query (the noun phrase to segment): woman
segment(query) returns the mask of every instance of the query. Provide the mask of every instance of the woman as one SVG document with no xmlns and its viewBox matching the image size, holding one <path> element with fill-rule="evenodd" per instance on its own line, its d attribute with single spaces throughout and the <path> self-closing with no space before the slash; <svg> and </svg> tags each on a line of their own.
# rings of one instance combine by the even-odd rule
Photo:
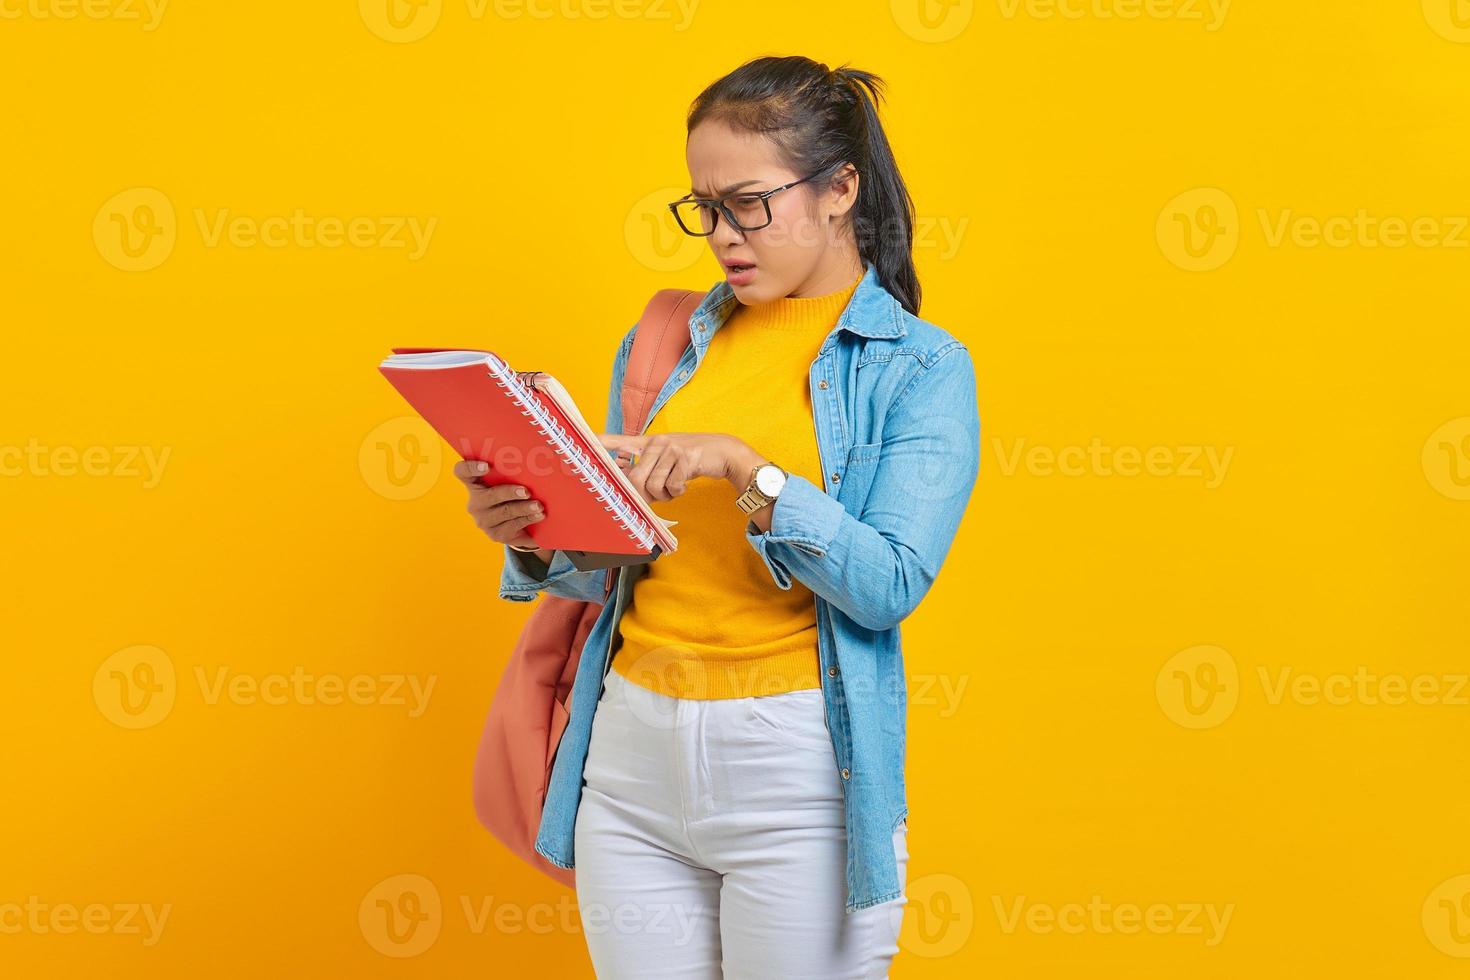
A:
<svg viewBox="0 0 1470 980">
<path fill-rule="evenodd" d="M 974 366 L 964 345 L 917 315 L 920 291 L 911 256 L 913 208 L 876 112 L 882 81 L 870 73 L 785 56 L 751 61 L 707 87 L 690 108 L 686 149 L 692 192 L 670 206 L 684 232 L 704 237 L 726 273 L 691 317 L 689 349 L 656 400 L 643 435 L 621 436 L 620 388 L 634 331 L 627 332 L 614 360 L 605 444 L 659 515 L 677 521 L 678 551 L 624 570 L 585 643 L 535 847 L 553 863 L 576 870 L 577 896 L 590 952 L 598 977 L 883 977 L 896 950 L 906 881 L 905 686 L 898 625 L 925 594 L 946 557 L 979 466 Z M 576 570 L 566 556 L 538 548 L 527 530 L 542 512 L 511 485 L 480 485 L 485 463 L 461 463 L 477 525 L 506 549 L 500 597 L 525 602 L 543 591 L 603 604 L 604 572 Z"/>
</svg>

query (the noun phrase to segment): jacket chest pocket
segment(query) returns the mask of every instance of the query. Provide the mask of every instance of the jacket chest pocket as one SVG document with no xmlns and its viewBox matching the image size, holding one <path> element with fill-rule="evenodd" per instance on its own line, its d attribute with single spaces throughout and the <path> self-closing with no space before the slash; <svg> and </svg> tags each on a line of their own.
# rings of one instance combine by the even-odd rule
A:
<svg viewBox="0 0 1470 980">
<path fill-rule="evenodd" d="M 862 511 L 867 499 L 880 458 L 881 443 L 854 444 L 848 452 L 839 483 L 837 497 L 849 513 L 857 517 Z"/>
</svg>

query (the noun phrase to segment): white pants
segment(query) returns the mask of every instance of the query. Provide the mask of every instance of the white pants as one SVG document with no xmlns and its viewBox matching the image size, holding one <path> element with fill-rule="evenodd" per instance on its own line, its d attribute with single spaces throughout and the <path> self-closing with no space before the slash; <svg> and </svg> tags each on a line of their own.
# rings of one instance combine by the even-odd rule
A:
<svg viewBox="0 0 1470 980">
<path fill-rule="evenodd" d="M 906 896 L 846 914 L 846 838 L 843 795 L 819 689 L 728 699 L 677 699 L 632 683 L 612 669 L 594 719 L 574 842 L 578 906 L 594 969 L 600 980 L 648 980 L 652 978 L 824 978 L 883 979 L 895 954 Z M 893 836 L 901 888 L 906 882 L 906 820 Z"/>
</svg>

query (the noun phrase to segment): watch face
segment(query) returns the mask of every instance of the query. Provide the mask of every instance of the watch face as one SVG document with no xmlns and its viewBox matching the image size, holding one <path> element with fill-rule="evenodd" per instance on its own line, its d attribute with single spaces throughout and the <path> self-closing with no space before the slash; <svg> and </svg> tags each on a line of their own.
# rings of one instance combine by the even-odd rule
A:
<svg viewBox="0 0 1470 980">
<path fill-rule="evenodd" d="M 768 497 L 776 497 L 784 485 L 786 474 L 778 467 L 772 464 L 767 464 L 758 468 L 755 475 L 755 486 L 760 492 Z"/>
</svg>

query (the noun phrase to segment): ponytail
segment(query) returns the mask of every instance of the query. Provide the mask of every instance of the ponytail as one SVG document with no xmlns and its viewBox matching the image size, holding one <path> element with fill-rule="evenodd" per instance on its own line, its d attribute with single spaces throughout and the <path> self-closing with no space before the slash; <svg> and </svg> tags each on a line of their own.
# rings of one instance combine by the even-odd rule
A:
<svg viewBox="0 0 1470 980">
<path fill-rule="evenodd" d="M 854 228 L 861 256 L 877 266 L 880 281 L 915 316 L 920 305 L 921 291 L 912 257 L 915 216 L 913 203 L 898 168 L 878 114 L 878 104 L 882 97 L 883 80 L 872 73 L 843 66 L 833 72 L 839 83 L 848 86 L 860 108 L 862 123 L 862 137 L 866 166 L 859 165 L 860 176 Z"/>
</svg>

